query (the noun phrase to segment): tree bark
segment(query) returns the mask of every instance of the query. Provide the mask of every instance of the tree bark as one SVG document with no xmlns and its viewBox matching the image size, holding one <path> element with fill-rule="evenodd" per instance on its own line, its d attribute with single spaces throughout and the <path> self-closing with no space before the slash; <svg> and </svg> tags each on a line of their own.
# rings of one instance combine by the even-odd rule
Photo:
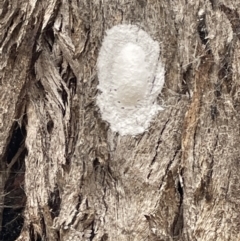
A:
<svg viewBox="0 0 240 241">
<path fill-rule="evenodd" d="M 94 241 L 121 240 L 164 240 L 201 241 L 240 240 L 240 180 L 239 176 L 240 144 L 240 94 L 239 90 L 240 26 L 239 14 L 240 4 L 237 0 L 205 0 L 185 1 L 126 0 L 66 1 L 6 0 L 0 2 L 0 68 L 0 133 L 0 206 L 1 240 L 51 240 L 90 240 Z M 106 30 L 118 24 L 134 24 L 147 32 L 161 47 L 161 56 L 166 70 L 164 88 L 158 100 L 164 107 L 153 120 L 148 130 L 137 136 L 123 136 L 111 131 L 110 124 L 103 120 L 96 102 L 98 80 L 96 65 L 98 55 Z"/>
</svg>

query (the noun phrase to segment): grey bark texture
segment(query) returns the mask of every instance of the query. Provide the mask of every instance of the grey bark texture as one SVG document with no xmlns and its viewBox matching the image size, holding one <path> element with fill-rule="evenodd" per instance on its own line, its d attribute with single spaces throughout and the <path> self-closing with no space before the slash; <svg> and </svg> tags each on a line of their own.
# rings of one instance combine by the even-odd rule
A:
<svg viewBox="0 0 240 241">
<path fill-rule="evenodd" d="M 35 241 L 42 240 L 56 241 L 79 240 L 90 241 L 158 240 L 203 241 L 240 241 L 240 113 L 240 37 L 240 4 L 238 0 L 196 0 L 192 1 L 146 0 L 42 0 L 0 0 L 0 6 L 0 197 L 1 240 Z M 102 120 L 96 101 L 98 80 L 96 66 L 97 57 L 106 30 L 121 23 L 138 25 L 161 44 L 161 54 L 166 69 L 164 90 L 158 100 L 165 106 L 153 121 L 148 131 L 138 136 L 120 136 L 109 129 L 109 124 Z"/>
</svg>

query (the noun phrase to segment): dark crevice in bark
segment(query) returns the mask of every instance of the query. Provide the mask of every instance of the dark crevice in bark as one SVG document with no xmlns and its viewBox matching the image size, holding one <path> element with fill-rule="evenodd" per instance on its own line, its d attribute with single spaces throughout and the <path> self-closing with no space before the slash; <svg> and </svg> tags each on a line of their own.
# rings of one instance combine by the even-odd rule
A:
<svg viewBox="0 0 240 241">
<path fill-rule="evenodd" d="M 2 230 L 0 240 L 9 241 L 13 241 L 19 236 L 24 223 L 23 212 L 25 208 L 26 200 L 26 196 L 24 190 L 25 166 L 25 162 L 24 162 L 27 151 L 24 144 L 26 133 L 25 126 L 20 127 L 16 122 L 13 128 L 12 135 L 11 139 L 7 147 L 5 155 L 6 167 L 7 165 L 6 174 L 6 180 L 4 190 L 4 199 L 2 219 Z"/>
<path fill-rule="evenodd" d="M 21 144 L 25 139 L 26 133 L 26 129 L 25 131 L 24 125 L 21 129 L 20 127 L 17 122 L 16 122 L 13 127 L 13 131 L 11 137 L 11 139 L 9 143 L 7 148 L 6 159 L 7 163 L 9 164 L 13 158 L 16 154 L 18 150 L 21 145 Z"/>
<path fill-rule="evenodd" d="M 211 117 L 214 122 L 219 114 L 216 104 L 217 103 L 212 104 L 210 107 Z"/>
<path fill-rule="evenodd" d="M 180 181 L 178 181 L 177 189 L 179 194 L 180 194 L 180 203 L 182 203 L 183 197 L 183 193 L 184 195 L 183 189 L 181 185 Z"/>
<path fill-rule="evenodd" d="M 147 179 L 149 179 L 152 173 L 152 169 L 151 169 L 147 176 Z"/>
<path fill-rule="evenodd" d="M 207 40 L 208 33 L 206 25 L 205 17 L 205 13 L 204 13 L 200 15 L 199 14 L 198 22 L 198 26 L 197 28 L 200 39 L 202 43 L 202 44 L 207 45 L 208 41 L 208 38 Z"/>
<path fill-rule="evenodd" d="M 74 77 L 71 77 L 68 82 L 68 87 L 70 91 L 71 89 L 72 95 L 73 97 L 76 93 L 77 85 L 77 79 L 74 75 Z"/>
<path fill-rule="evenodd" d="M 68 101 L 68 95 L 63 85 L 61 83 L 61 93 L 60 93 L 62 97 L 63 102 L 65 106 L 69 104 Z M 64 111 L 64 116 L 65 114 L 65 109 Z"/>
<path fill-rule="evenodd" d="M 54 127 L 54 122 L 50 119 L 47 123 L 47 130 L 50 135 L 51 135 L 52 131 Z"/>
<path fill-rule="evenodd" d="M 50 28 L 45 29 L 44 33 L 44 37 L 46 41 L 47 45 L 49 48 L 50 52 L 52 52 L 52 50 L 55 40 L 54 32 L 52 27 L 48 27 Z"/>
<path fill-rule="evenodd" d="M 43 237 L 47 237 L 46 226 L 45 220 L 44 219 L 43 214 L 41 214 L 41 219 L 40 220 L 42 231 L 41 236 Z M 45 239 L 42 238 L 41 240 L 43 241 Z"/>
<path fill-rule="evenodd" d="M 190 98 L 191 95 L 190 92 L 191 87 L 190 85 L 191 81 L 192 69 L 192 64 L 191 64 L 187 67 L 186 71 L 183 72 L 182 77 L 182 83 L 181 94 L 188 94 Z"/>
<path fill-rule="evenodd" d="M 40 234 L 36 232 L 34 228 L 33 223 L 30 223 L 29 227 L 29 231 L 30 239 L 32 241 L 42 241 L 42 238 Z"/>
<path fill-rule="evenodd" d="M 178 181 L 176 189 L 177 189 L 177 193 L 179 194 L 179 201 L 178 212 L 175 217 L 172 227 L 173 240 L 177 241 L 178 240 L 179 240 L 182 233 L 183 227 L 183 202 L 184 192 L 182 187 L 180 181 Z"/>
<path fill-rule="evenodd" d="M 4 220 L 2 231 L 0 236 L 0 240 L 3 241 L 15 241 L 20 234 L 23 226 L 24 220 L 24 219 L 22 215 L 24 209 L 18 209 L 17 211 L 11 208 L 5 208 L 3 214 Z"/>
<path fill-rule="evenodd" d="M 35 84 L 35 85 L 39 90 L 40 91 L 43 93 L 44 93 L 44 87 L 41 81 L 39 79 Z M 35 78 L 35 74 L 34 72 L 34 76 Z"/>
<path fill-rule="evenodd" d="M 161 190 L 165 179 L 167 176 L 171 166 L 178 154 L 181 149 L 181 146 L 178 146 L 180 147 L 176 147 L 178 148 L 176 149 L 172 159 L 170 160 L 166 168 L 165 173 L 162 178 L 161 185 L 160 183 L 159 190 Z"/>
<path fill-rule="evenodd" d="M 91 231 L 92 231 L 90 236 L 89 239 L 90 241 L 94 241 L 93 240 L 95 236 L 94 227 L 94 223 L 93 221 L 90 225 L 91 227 Z"/>
<path fill-rule="evenodd" d="M 159 146 L 162 142 L 161 136 L 158 140 L 155 150 L 155 154 L 151 162 L 150 166 L 152 166 L 155 162 L 158 155 L 157 149 L 158 151 Z"/>
<path fill-rule="evenodd" d="M 99 168 L 100 164 L 98 157 L 97 159 L 96 157 L 93 161 L 93 167 L 96 172 L 98 168 Z"/>
<path fill-rule="evenodd" d="M 58 217 L 61 209 L 60 206 L 61 208 L 61 203 L 60 192 L 57 186 L 54 188 L 54 192 L 51 192 L 50 195 L 48 203 L 49 206 L 51 211 L 51 215 L 52 219 L 55 219 L 53 218 Z"/>
<path fill-rule="evenodd" d="M 100 241 L 108 241 L 108 234 L 106 233 L 104 234 L 102 235 L 104 236 L 102 236 Z"/>
</svg>

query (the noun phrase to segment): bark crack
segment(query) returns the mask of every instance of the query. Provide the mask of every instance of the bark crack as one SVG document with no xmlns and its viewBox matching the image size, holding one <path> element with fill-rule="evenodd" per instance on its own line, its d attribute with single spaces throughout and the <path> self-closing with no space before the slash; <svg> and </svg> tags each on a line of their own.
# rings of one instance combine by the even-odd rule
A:
<svg viewBox="0 0 240 241">
<path fill-rule="evenodd" d="M 162 135 L 167 126 L 168 122 L 169 124 L 169 118 L 165 123 L 160 133 L 159 140 L 158 138 L 157 144 L 155 148 L 155 154 L 151 162 L 150 166 L 152 166 L 155 162 L 158 155 L 158 149 L 160 145 L 162 142 Z"/>
<path fill-rule="evenodd" d="M 183 188 L 181 184 L 180 179 L 177 184 L 177 191 L 179 195 L 179 201 L 178 212 L 175 217 L 175 219 L 173 223 L 173 231 L 172 229 L 173 235 L 173 240 L 179 240 L 179 238 L 182 232 L 183 228 L 183 203 L 184 193 Z"/>
<path fill-rule="evenodd" d="M 165 173 L 162 178 L 161 183 L 159 187 L 159 190 L 161 190 L 165 179 L 168 174 L 168 172 L 175 159 L 177 155 L 181 149 L 180 145 L 176 150 L 174 154 L 172 159 L 169 161 L 165 171 Z"/>
</svg>

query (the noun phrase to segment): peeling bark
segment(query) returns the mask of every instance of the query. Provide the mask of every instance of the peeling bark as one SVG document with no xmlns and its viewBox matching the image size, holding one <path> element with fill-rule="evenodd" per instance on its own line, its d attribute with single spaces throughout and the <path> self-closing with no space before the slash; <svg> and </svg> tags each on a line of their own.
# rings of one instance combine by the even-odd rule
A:
<svg viewBox="0 0 240 241">
<path fill-rule="evenodd" d="M 0 98 L 1 102 L 0 111 L 0 240 L 52 240 L 87 240 L 91 241 L 122 240 L 159 240 L 170 241 L 215 240 L 240 240 L 239 164 L 240 97 L 239 88 L 240 70 L 239 15 L 240 4 L 235 0 L 158 1 L 152 0 L 61 1 L 53 0 L 38 1 L 30 0 L 12 1 L 0 1 Z M 164 90 L 157 100 L 165 108 L 156 116 L 147 132 L 141 135 L 123 137 L 111 131 L 108 123 L 102 120 L 96 101 L 98 80 L 96 66 L 97 57 L 106 30 L 121 23 L 137 25 L 148 33 L 152 38 L 160 43 L 162 57 L 166 70 Z"/>
</svg>

